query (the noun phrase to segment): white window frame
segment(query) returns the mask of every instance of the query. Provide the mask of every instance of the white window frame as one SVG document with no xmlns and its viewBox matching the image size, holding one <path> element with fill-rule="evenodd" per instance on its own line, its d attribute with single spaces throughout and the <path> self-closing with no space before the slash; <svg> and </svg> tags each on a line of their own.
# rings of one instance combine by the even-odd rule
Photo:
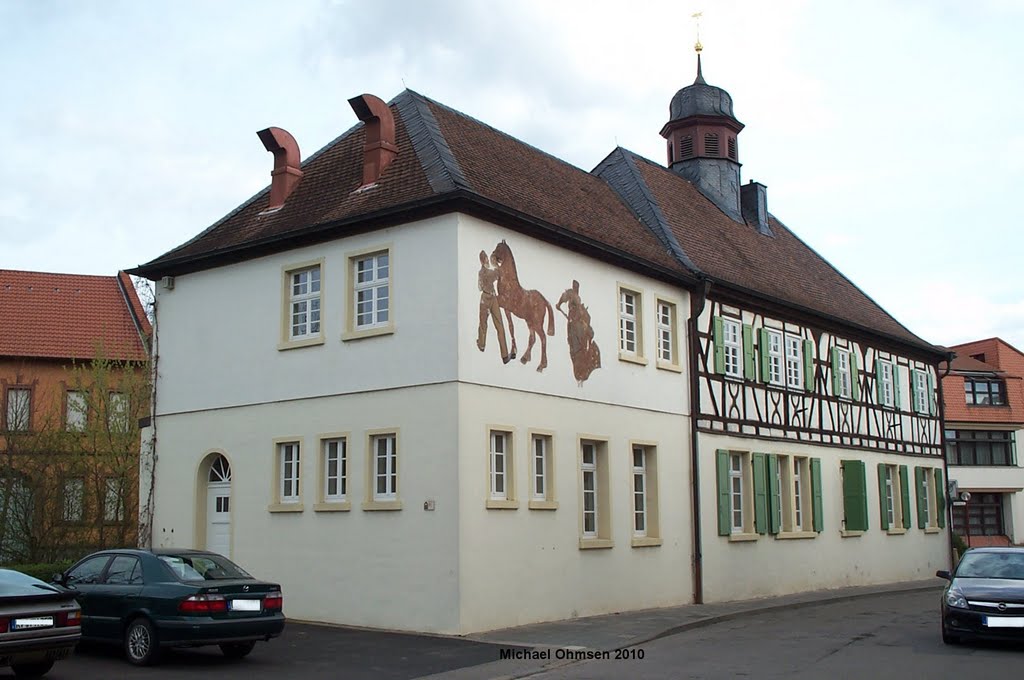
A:
<svg viewBox="0 0 1024 680">
<path fill-rule="evenodd" d="M 632 449 L 632 482 L 633 536 L 638 537 L 646 537 L 648 533 L 648 488 L 647 465 L 647 450 L 644 446 L 634 445 Z"/>
<path fill-rule="evenodd" d="M 512 499 L 510 484 L 511 475 L 509 467 L 511 463 L 511 433 L 501 430 L 489 430 L 489 477 L 490 481 L 489 498 L 493 501 L 506 501 Z"/>
<path fill-rule="evenodd" d="M 769 383 L 775 385 L 783 386 L 785 384 L 784 377 L 784 362 L 783 333 L 777 330 L 765 329 L 767 334 L 768 342 L 767 354 L 768 358 L 768 363 Z"/>
<path fill-rule="evenodd" d="M 278 501 L 282 504 L 299 503 L 301 499 L 301 448 L 298 440 L 278 443 Z"/>
<path fill-rule="evenodd" d="M 663 366 L 675 366 L 679 365 L 676 332 L 676 304 L 660 299 L 656 299 L 656 333 L 657 341 L 656 354 L 658 363 Z"/>
<path fill-rule="evenodd" d="M 65 405 L 66 411 L 65 416 L 66 430 L 70 432 L 81 432 L 86 429 L 88 422 L 88 396 L 86 392 L 81 390 L 67 390 L 65 397 Z"/>
<path fill-rule="evenodd" d="M 745 496 L 746 496 L 746 483 L 745 479 L 747 455 L 741 453 L 729 452 L 729 484 L 730 506 L 730 523 L 732 534 L 745 533 L 747 524 Z"/>
<path fill-rule="evenodd" d="M 741 325 L 740 320 L 722 317 L 722 336 L 725 376 L 743 378 L 743 350 Z"/>
<path fill-rule="evenodd" d="M 62 497 L 61 518 L 63 522 L 72 523 L 82 522 L 84 515 L 84 500 L 85 480 L 80 477 L 71 477 L 64 479 L 62 487 Z"/>
<path fill-rule="evenodd" d="M 292 341 L 308 339 L 321 336 L 322 318 L 322 269 L 320 263 L 312 266 L 299 269 L 289 270 L 288 275 L 289 305 L 288 310 L 288 339 Z"/>
<path fill-rule="evenodd" d="M 128 423 L 130 405 L 128 395 L 122 392 L 114 391 L 108 392 L 107 413 L 107 419 L 108 427 L 111 431 L 123 433 L 129 431 L 129 421 Z"/>
<path fill-rule="evenodd" d="M 598 468 L 599 464 L 598 442 L 584 441 L 581 445 L 581 466 L 583 501 L 581 508 L 582 516 L 582 537 L 597 539 L 600 525 L 599 490 Z M 587 500 L 590 496 L 592 510 L 587 510 Z M 592 521 L 588 530 L 588 517 Z"/>
<path fill-rule="evenodd" d="M 352 277 L 352 295 L 353 313 L 352 318 L 353 328 L 357 331 L 376 329 L 389 326 L 391 322 L 391 261 L 389 248 L 351 257 Z M 360 300 L 363 294 L 368 294 L 365 299 Z M 360 269 L 364 264 L 369 266 L 365 269 Z M 361 312 L 361 304 L 366 306 Z"/>
<path fill-rule="evenodd" d="M 892 408 L 895 404 L 894 379 L 894 365 L 892 361 L 885 361 L 883 360 L 879 362 L 879 372 L 880 385 L 881 405 Z"/>
<path fill-rule="evenodd" d="M 914 381 L 914 404 L 916 413 L 927 414 L 930 412 L 930 401 L 928 375 L 927 371 L 918 369 L 913 371 Z"/>
<path fill-rule="evenodd" d="M 324 503 L 341 503 L 347 500 L 349 464 L 346 437 L 329 437 L 321 439 L 323 485 L 322 491 Z M 335 464 L 335 470 L 333 476 L 331 472 L 332 459 Z M 335 488 L 333 494 L 330 489 L 333 480 Z"/>
<path fill-rule="evenodd" d="M 632 289 L 620 286 L 618 291 L 619 303 L 619 352 L 621 358 L 639 358 L 643 357 L 642 344 L 642 297 L 640 292 Z"/>
<path fill-rule="evenodd" d="M 786 384 L 789 388 L 804 390 L 804 374 L 803 339 L 798 336 L 786 334 L 784 340 L 785 350 L 785 362 Z"/>
<path fill-rule="evenodd" d="M 838 380 L 839 392 L 836 396 L 843 398 L 852 398 L 852 381 L 850 359 L 850 351 L 846 349 L 837 348 L 836 355 L 836 368 Z"/>
<path fill-rule="evenodd" d="M 371 480 L 372 484 L 371 495 L 373 501 L 397 501 L 397 434 L 393 433 L 370 435 L 371 451 Z M 383 479 L 383 490 L 378 490 Z M 384 463 L 382 471 L 380 462 Z"/>
<path fill-rule="evenodd" d="M 121 481 L 116 477 L 105 477 L 104 484 L 103 515 L 104 522 L 111 523 L 120 522 L 124 521 L 125 515 L 124 499 L 121 487 Z"/>
<path fill-rule="evenodd" d="M 31 423 L 31 404 L 32 390 L 28 387 L 9 387 L 6 391 L 6 409 L 4 426 L 8 432 L 21 432 L 28 431 Z"/>
<path fill-rule="evenodd" d="M 547 435 L 534 433 L 531 437 L 531 499 L 538 501 L 548 501 L 551 495 L 550 476 L 551 437 Z"/>
<path fill-rule="evenodd" d="M 891 529 L 903 527 L 901 522 L 898 526 L 897 521 L 902 519 L 898 515 L 896 507 L 897 501 L 901 502 L 897 468 L 893 465 L 885 464 L 884 470 L 885 506 L 886 504 L 887 526 Z"/>
</svg>

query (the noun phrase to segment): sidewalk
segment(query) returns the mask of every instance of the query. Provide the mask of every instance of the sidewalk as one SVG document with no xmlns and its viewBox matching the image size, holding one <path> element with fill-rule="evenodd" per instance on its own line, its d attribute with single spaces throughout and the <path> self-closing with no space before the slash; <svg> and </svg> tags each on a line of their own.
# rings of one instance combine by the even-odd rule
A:
<svg viewBox="0 0 1024 680">
<path fill-rule="evenodd" d="M 925 580 L 870 586 L 849 587 L 750 600 L 700 605 L 687 605 L 557 621 L 504 629 L 466 636 L 467 639 L 510 647 L 529 648 L 538 652 L 549 650 L 546 659 L 505 660 L 461 669 L 429 677 L 433 680 L 490 680 L 523 678 L 573 662 L 556 660 L 558 650 L 584 650 L 609 651 L 637 645 L 684 631 L 710 625 L 742 616 L 778 610 L 804 607 L 889 593 L 935 590 L 938 607 L 938 591 L 948 582 L 935 578 Z"/>
</svg>

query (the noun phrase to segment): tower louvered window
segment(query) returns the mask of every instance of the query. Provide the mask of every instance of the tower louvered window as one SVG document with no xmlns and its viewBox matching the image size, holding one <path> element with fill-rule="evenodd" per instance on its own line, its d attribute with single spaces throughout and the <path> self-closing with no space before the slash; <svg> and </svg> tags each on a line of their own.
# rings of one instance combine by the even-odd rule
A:
<svg viewBox="0 0 1024 680">
<path fill-rule="evenodd" d="M 684 159 L 693 156 L 693 141 L 692 136 L 687 135 L 680 138 L 679 145 L 680 155 L 680 159 Z"/>
<path fill-rule="evenodd" d="M 704 140 L 705 154 L 707 156 L 720 156 L 719 143 L 719 138 L 717 134 L 707 133 Z"/>
<path fill-rule="evenodd" d="M 733 160 L 737 160 L 737 143 L 735 137 L 728 137 L 728 157 Z"/>
</svg>

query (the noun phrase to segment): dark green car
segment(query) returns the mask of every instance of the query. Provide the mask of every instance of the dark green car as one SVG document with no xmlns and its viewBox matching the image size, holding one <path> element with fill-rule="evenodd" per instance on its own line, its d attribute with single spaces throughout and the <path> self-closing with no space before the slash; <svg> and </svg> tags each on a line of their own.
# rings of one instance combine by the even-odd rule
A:
<svg viewBox="0 0 1024 680">
<path fill-rule="evenodd" d="M 82 610 L 81 639 L 122 644 L 128 660 L 135 665 L 149 665 L 158 659 L 161 648 L 218 645 L 226 656 L 239 659 L 252 651 L 256 641 L 268 640 L 281 634 L 285 624 L 281 587 L 277 584 L 257 580 L 222 555 L 204 551 L 164 549 L 125 549 L 101 551 L 85 557 L 67 571 L 54 577 L 55 582 L 75 591 Z"/>
</svg>

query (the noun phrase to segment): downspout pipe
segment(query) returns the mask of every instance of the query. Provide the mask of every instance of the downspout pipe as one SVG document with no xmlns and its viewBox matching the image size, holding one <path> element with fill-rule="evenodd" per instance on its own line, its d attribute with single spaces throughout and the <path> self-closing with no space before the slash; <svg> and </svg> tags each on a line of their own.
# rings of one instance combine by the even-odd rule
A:
<svg viewBox="0 0 1024 680">
<path fill-rule="evenodd" d="M 702 538 L 701 527 L 701 511 L 698 435 L 696 421 L 700 411 L 699 348 L 698 320 L 704 310 L 711 287 L 711 281 L 699 275 L 698 289 L 696 298 L 691 298 L 691 312 L 688 322 L 689 386 L 690 390 L 689 401 L 691 458 L 691 506 L 693 546 L 693 600 L 695 604 L 703 604 Z"/>
<path fill-rule="evenodd" d="M 937 380 L 938 386 L 938 404 L 940 444 L 943 467 L 945 488 L 940 491 L 946 496 L 945 508 L 947 529 L 948 553 L 950 560 L 950 568 L 955 569 L 954 556 L 952 510 L 952 501 L 949 497 L 948 493 L 950 478 L 948 468 L 947 443 L 945 434 L 944 395 L 943 384 L 944 378 L 948 376 L 952 369 L 952 361 L 957 355 L 951 351 L 946 354 L 946 368 L 941 377 Z M 935 371 L 938 373 L 938 363 Z"/>
</svg>

